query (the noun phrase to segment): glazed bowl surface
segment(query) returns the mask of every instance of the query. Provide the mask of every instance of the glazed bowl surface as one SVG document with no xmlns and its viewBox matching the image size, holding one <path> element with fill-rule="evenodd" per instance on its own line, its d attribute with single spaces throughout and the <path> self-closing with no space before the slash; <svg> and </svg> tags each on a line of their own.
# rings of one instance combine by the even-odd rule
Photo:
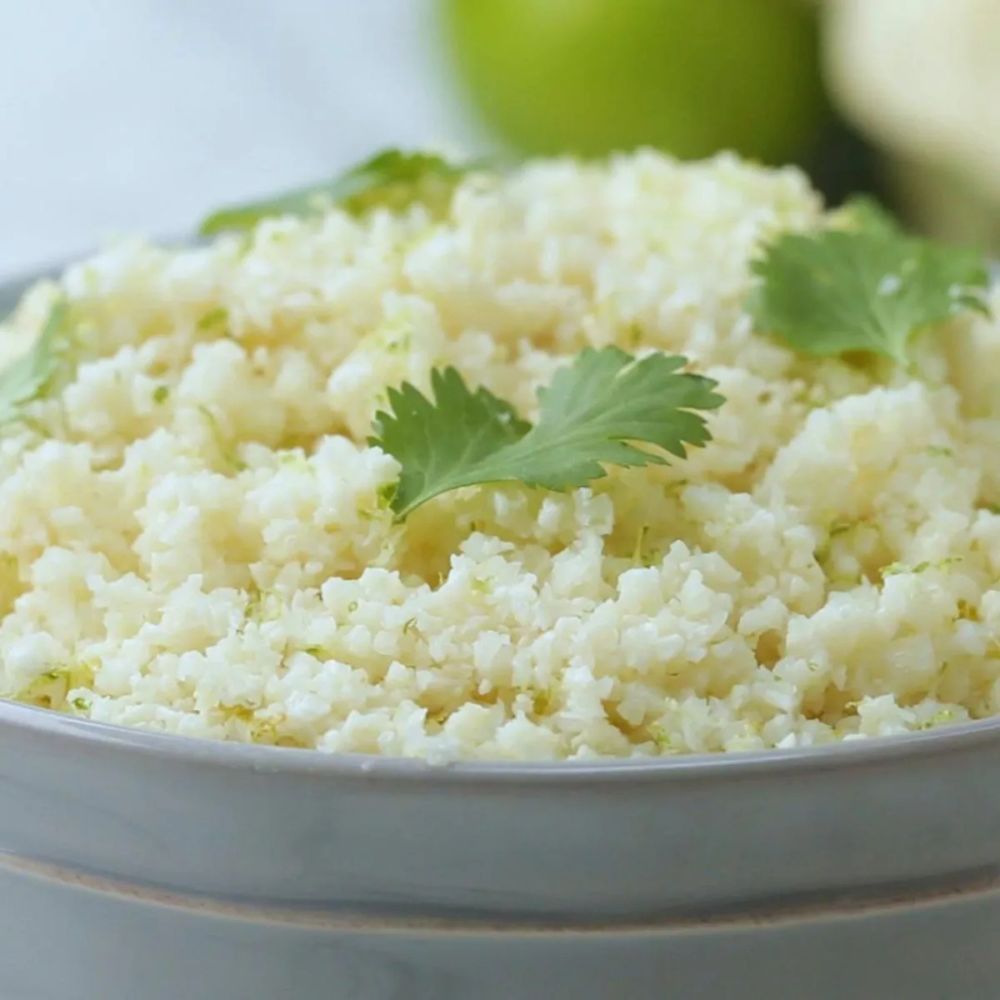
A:
<svg viewBox="0 0 1000 1000">
<path fill-rule="evenodd" d="M 7 703 L 0 705 L 0 967 L 7 997 L 65 1000 L 189 997 L 210 1000 L 283 997 L 382 998 L 659 997 L 683 984 L 678 996 L 772 997 L 789 975 L 809 977 L 812 996 L 986 997 L 1000 970 L 994 942 L 1000 927 L 1000 724 L 992 722 L 829 749 L 596 764 L 448 766 L 196 741 L 116 729 Z"/>
</svg>

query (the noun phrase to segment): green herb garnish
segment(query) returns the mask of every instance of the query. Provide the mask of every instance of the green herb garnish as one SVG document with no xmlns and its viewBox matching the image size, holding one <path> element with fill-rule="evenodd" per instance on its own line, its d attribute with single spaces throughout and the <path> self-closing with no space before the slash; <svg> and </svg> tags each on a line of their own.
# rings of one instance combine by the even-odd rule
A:
<svg viewBox="0 0 1000 1000">
<path fill-rule="evenodd" d="M 936 561 L 922 561 L 913 566 L 897 562 L 891 563 L 881 568 L 880 573 L 883 578 L 895 575 L 906 574 L 920 575 L 930 569 L 939 570 L 945 570 L 962 562 L 962 557 L 955 556 Z"/>
<path fill-rule="evenodd" d="M 774 333 L 802 352 L 820 357 L 860 350 L 882 355 L 904 365 L 909 364 L 909 347 L 914 333 L 968 310 L 989 314 L 983 295 L 989 280 L 983 256 L 973 250 L 944 246 L 904 233 L 893 218 L 869 200 L 858 200 L 843 212 L 846 228 L 830 228 L 814 233 L 783 234 L 767 246 L 751 267 L 759 282 L 748 305 L 758 331 Z"/>
<path fill-rule="evenodd" d="M 247 467 L 238 454 L 235 445 L 228 440 L 221 427 L 214 413 L 205 404 L 199 404 L 198 409 L 206 421 L 219 454 L 226 466 L 233 471 L 238 472 L 244 471 Z"/>
<path fill-rule="evenodd" d="M 711 438 L 703 416 L 691 410 L 711 410 L 724 402 L 711 379 L 678 371 L 687 363 L 685 358 L 655 353 L 638 360 L 616 347 L 584 350 L 570 366 L 557 371 L 549 387 L 539 390 L 540 415 L 534 427 L 519 417 L 510 405 L 482 387 L 471 391 L 454 368 L 431 371 L 431 399 L 409 383 L 388 391 L 389 412 L 377 412 L 371 442 L 396 458 L 403 467 L 391 505 L 400 520 L 438 494 L 467 486 L 511 480 L 558 491 L 581 486 L 606 474 L 603 465 L 636 466 L 667 463 L 663 455 L 628 442 L 648 443 L 683 459 L 686 445 L 701 446 Z"/>
<path fill-rule="evenodd" d="M 59 301 L 53 305 L 41 333 L 28 352 L 9 365 L 0 375 L 0 426 L 20 419 L 25 405 L 40 396 L 49 384 L 58 367 L 67 343 L 66 319 L 68 310 L 65 302 Z"/>
<path fill-rule="evenodd" d="M 286 192 L 267 199 L 224 208 L 208 216 L 200 225 L 200 235 L 213 235 L 222 231 L 252 229 L 261 219 L 283 215 L 306 216 L 321 213 L 336 205 L 356 216 L 378 205 L 400 210 L 417 201 L 424 201 L 433 208 L 449 202 L 453 188 L 470 166 L 453 164 L 438 155 L 387 149 L 328 181 Z"/>
<path fill-rule="evenodd" d="M 224 307 L 218 307 L 209 311 L 199 318 L 196 325 L 198 330 L 203 331 L 209 330 L 221 324 L 225 324 L 228 320 L 228 310 Z"/>
</svg>

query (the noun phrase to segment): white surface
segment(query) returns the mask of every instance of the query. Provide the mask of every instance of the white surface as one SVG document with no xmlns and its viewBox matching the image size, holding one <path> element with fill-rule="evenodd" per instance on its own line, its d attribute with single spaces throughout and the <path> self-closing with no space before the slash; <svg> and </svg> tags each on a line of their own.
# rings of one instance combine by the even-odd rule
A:
<svg viewBox="0 0 1000 1000">
<path fill-rule="evenodd" d="M 321 178 L 382 145 L 476 144 L 447 84 L 438 56 L 430 0 L 41 0 L 0 0 L 0 136 L 0 276 L 89 249 L 97 241 L 122 232 L 183 233 L 216 204 Z"/>
</svg>

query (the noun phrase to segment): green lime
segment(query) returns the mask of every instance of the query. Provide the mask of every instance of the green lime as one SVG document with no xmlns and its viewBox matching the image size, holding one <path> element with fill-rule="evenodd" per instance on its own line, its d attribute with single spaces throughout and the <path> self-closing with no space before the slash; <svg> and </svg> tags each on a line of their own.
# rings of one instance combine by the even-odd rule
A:
<svg viewBox="0 0 1000 1000">
<path fill-rule="evenodd" d="M 509 143 L 527 153 L 573 152 L 590 156 L 649 143 L 683 157 L 699 157 L 727 147 L 770 163 L 792 158 L 808 144 L 824 121 L 825 100 L 820 75 L 817 16 L 807 0 L 441 0 L 446 36 L 460 76 L 484 120 Z"/>
</svg>

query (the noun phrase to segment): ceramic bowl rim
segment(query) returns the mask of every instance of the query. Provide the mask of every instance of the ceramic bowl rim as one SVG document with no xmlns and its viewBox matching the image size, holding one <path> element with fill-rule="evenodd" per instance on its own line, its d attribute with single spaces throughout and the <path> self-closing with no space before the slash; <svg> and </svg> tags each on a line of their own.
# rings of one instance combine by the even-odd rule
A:
<svg viewBox="0 0 1000 1000">
<path fill-rule="evenodd" d="M 256 772 L 425 783 L 572 783 L 724 778 L 733 780 L 753 774 L 770 775 L 861 767 L 896 760 L 909 760 L 973 750 L 994 743 L 1000 752 L 1000 716 L 947 725 L 931 730 L 845 741 L 813 747 L 682 754 L 665 757 L 599 758 L 548 761 L 460 760 L 437 763 L 418 758 L 332 752 L 220 740 L 157 732 L 68 716 L 61 713 L 0 698 L 0 727 L 89 749 L 103 749 L 187 764 Z"/>
</svg>

